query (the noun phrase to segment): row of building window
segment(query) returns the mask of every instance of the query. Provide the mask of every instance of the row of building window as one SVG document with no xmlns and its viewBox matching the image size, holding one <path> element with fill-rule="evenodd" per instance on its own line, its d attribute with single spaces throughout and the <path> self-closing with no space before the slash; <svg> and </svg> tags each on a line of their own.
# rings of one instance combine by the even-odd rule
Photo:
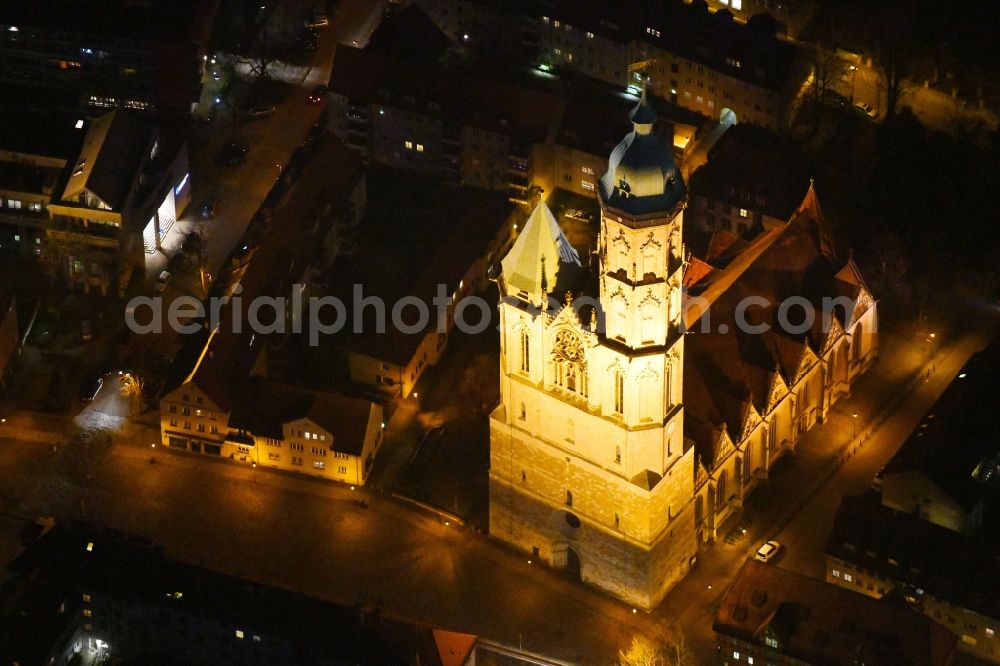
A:
<svg viewBox="0 0 1000 666">
<path fill-rule="evenodd" d="M 206 428 L 205 424 L 198 423 L 196 429 L 199 433 L 206 433 Z M 169 423 L 171 427 L 178 427 L 178 419 L 174 418 L 170 418 Z M 189 421 L 184 421 L 182 427 L 187 430 L 192 429 L 192 423 Z M 210 431 L 211 434 L 219 434 L 218 426 L 211 426 Z"/>
<path fill-rule="evenodd" d="M 0 198 L 0 205 L 5 205 L 6 209 L 17 210 L 21 210 L 25 208 L 32 212 L 41 212 L 45 207 L 44 203 L 36 202 L 27 202 L 26 207 L 24 202 L 20 200 L 7 198 L 6 200 Z"/>
</svg>

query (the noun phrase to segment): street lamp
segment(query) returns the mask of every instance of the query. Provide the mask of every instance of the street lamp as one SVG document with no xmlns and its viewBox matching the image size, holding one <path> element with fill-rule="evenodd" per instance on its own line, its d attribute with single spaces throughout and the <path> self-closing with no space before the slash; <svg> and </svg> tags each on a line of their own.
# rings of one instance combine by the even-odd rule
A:
<svg viewBox="0 0 1000 666">
<path fill-rule="evenodd" d="M 856 73 L 858 68 L 854 65 L 849 65 L 849 71 L 851 71 L 851 85 L 850 102 L 853 106 L 854 101 L 855 87 L 855 79 Z"/>
<path fill-rule="evenodd" d="M 856 438 L 856 429 L 858 414 L 853 412 L 852 417 L 852 440 Z"/>
</svg>

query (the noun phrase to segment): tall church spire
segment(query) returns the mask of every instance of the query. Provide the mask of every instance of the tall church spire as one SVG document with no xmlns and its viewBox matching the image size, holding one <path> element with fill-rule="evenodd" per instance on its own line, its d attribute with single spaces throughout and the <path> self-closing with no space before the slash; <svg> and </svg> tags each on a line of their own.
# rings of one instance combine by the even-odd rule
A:
<svg viewBox="0 0 1000 666">
<path fill-rule="evenodd" d="M 556 285 L 556 275 L 560 262 L 581 265 L 578 254 L 561 230 L 554 216 L 543 201 L 539 201 L 526 222 L 520 235 L 509 252 L 502 260 L 502 273 L 504 282 L 509 292 L 525 292 L 530 297 L 544 299 L 548 290 Z"/>
</svg>

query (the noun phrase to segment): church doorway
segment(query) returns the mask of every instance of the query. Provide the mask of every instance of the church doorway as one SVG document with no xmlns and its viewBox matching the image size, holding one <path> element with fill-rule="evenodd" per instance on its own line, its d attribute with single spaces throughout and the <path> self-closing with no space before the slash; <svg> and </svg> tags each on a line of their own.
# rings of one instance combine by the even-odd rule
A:
<svg viewBox="0 0 1000 666">
<path fill-rule="evenodd" d="M 726 107 L 721 110 L 719 120 L 720 124 L 725 125 L 733 125 L 737 123 L 737 117 L 735 113 L 731 108 Z"/>
<path fill-rule="evenodd" d="M 581 562 L 579 556 L 573 548 L 567 548 L 566 567 L 566 572 L 575 579 L 580 580 L 581 578 Z"/>
</svg>

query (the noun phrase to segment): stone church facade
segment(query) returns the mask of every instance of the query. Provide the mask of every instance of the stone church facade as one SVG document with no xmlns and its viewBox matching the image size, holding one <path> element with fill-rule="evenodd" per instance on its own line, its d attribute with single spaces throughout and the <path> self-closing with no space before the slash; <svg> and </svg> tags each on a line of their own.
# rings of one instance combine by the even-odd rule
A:
<svg viewBox="0 0 1000 666">
<path fill-rule="evenodd" d="M 713 539 L 719 526 L 783 451 L 791 450 L 798 434 L 818 420 L 875 355 L 874 302 L 858 316 L 857 307 L 843 315 L 844 322 L 776 341 L 783 333 L 761 336 L 761 358 L 742 359 L 743 334 L 687 335 L 683 217 L 688 195 L 670 149 L 652 129 L 656 116 L 644 98 L 630 115 L 635 129 L 614 149 L 599 188 L 601 219 L 596 276 L 588 273 L 544 202 L 539 202 L 503 263 L 501 274 L 501 403 L 491 415 L 490 534 L 551 566 L 573 570 L 585 582 L 643 609 L 654 608 L 695 562 L 698 538 Z M 749 267 L 705 308 L 723 322 L 729 297 L 753 286 L 740 284 L 754 277 Z M 821 286 L 844 284 L 843 293 L 868 294 L 850 261 Z M 717 387 L 718 371 L 690 381 L 716 347 L 734 375 Z M 865 315 L 869 317 L 866 349 L 850 347 Z M 693 402 L 687 391 L 704 392 L 706 385 L 713 396 Z M 695 346 L 698 368 L 690 367 L 687 346 Z M 777 236 L 757 260 L 781 245 Z M 811 226 L 800 244 L 809 245 Z M 810 252 L 798 249 L 806 263 Z"/>
</svg>

